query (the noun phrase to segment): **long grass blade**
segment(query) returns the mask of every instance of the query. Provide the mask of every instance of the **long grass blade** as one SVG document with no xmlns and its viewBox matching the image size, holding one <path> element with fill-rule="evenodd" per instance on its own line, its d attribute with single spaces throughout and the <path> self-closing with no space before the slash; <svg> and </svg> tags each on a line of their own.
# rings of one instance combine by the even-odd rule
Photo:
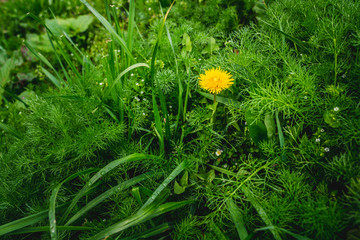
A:
<svg viewBox="0 0 360 240">
<path fill-rule="evenodd" d="M 99 204 L 103 201 L 111 196 L 132 186 L 155 175 L 156 174 L 149 172 L 151 173 L 146 173 L 133 178 L 127 181 L 121 183 L 105 192 L 94 199 L 81 209 L 74 215 L 69 219 L 65 226 L 72 224 L 74 222 L 90 210 Z"/>
<path fill-rule="evenodd" d="M 189 200 L 188 201 L 176 202 L 172 202 L 166 203 L 160 206 L 157 204 L 152 204 L 143 209 L 140 209 L 137 213 L 126 219 L 109 227 L 90 238 L 89 240 L 96 240 L 105 238 L 114 234 L 122 231 L 130 227 L 134 226 L 158 216 L 170 211 L 172 211 L 194 202 L 195 201 Z"/>
<path fill-rule="evenodd" d="M 278 132 L 279 140 L 280 142 L 280 146 L 282 151 L 281 156 L 282 154 L 282 160 L 285 161 L 286 159 L 285 144 L 285 140 L 281 126 L 278 114 L 278 111 L 276 111 L 275 114 L 276 121 Z"/>
<path fill-rule="evenodd" d="M 164 223 L 162 224 L 147 230 L 142 233 L 137 234 L 129 237 L 119 239 L 119 238 L 114 239 L 117 240 L 133 240 L 149 238 L 160 234 L 172 228 L 172 224 L 166 223 Z"/>
<path fill-rule="evenodd" d="M 80 0 L 95 16 L 103 25 L 108 31 L 112 36 L 115 41 L 117 41 L 124 50 L 129 58 L 134 61 L 134 58 L 128 47 L 126 43 L 116 32 L 110 23 L 95 9 L 85 0 Z"/>
<path fill-rule="evenodd" d="M 272 226 L 268 226 L 266 227 L 255 229 L 256 233 L 257 231 L 272 230 L 276 229 L 284 232 L 288 234 L 294 238 L 298 240 L 311 240 L 311 239 L 301 235 L 297 234 L 294 233 L 290 231 L 283 228 Z"/>
<path fill-rule="evenodd" d="M 238 232 L 238 234 L 240 238 L 240 240 L 245 240 L 248 236 L 248 235 L 243 219 L 239 209 L 238 208 L 231 198 L 230 198 L 228 199 L 227 199 L 226 203 L 231 216 L 231 218 L 235 225 Z"/>
<path fill-rule="evenodd" d="M 41 227 L 33 227 L 25 228 L 9 233 L 9 235 L 22 234 L 29 233 L 42 232 L 46 232 L 50 231 L 51 226 L 43 226 Z M 61 230 L 72 231 L 80 231 L 91 230 L 95 228 L 93 227 L 75 226 L 57 226 L 57 229 Z"/>
<path fill-rule="evenodd" d="M 132 70 L 139 67 L 145 67 L 150 68 L 148 64 L 144 63 L 136 63 L 127 68 L 119 74 L 113 82 L 109 87 L 106 92 L 105 91 L 104 97 L 111 92 L 112 88 L 119 82 L 120 82 L 121 78 L 127 73 Z"/>
<path fill-rule="evenodd" d="M 263 208 L 253 196 L 252 192 L 244 185 L 241 188 L 241 190 L 252 205 L 256 210 L 261 218 L 267 226 L 273 226 L 272 222 Z M 269 229 L 273 235 L 276 240 L 281 240 L 280 234 L 279 234 L 278 230 L 274 228 L 275 229 Z"/>
<path fill-rule="evenodd" d="M 18 230 L 25 227 L 39 222 L 46 218 L 48 215 L 48 210 L 46 210 L 35 214 L 31 215 L 14 221 L 0 226 L 0 236 L 4 235 L 11 232 Z M 62 209 L 68 204 L 64 204 L 56 208 L 59 209 L 57 210 Z"/>
<path fill-rule="evenodd" d="M 137 153 L 126 156 L 120 159 L 115 160 L 111 162 L 95 174 L 78 193 L 74 198 L 65 212 L 61 219 L 61 223 L 64 222 L 81 197 L 85 195 L 88 190 L 90 190 L 94 183 L 99 180 L 102 176 L 106 174 L 118 166 L 125 163 L 129 163 L 135 161 L 153 158 L 157 158 L 156 156 L 138 153 Z"/>
<path fill-rule="evenodd" d="M 54 71 L 57 77 L 57 82 L 60 82 L 59 78 L 60 79 L 62 79 L 57 71 L 49 61 L 39 52 L 34 49 L 28 41 L 25 41 L 24 43 L 26 47 L 30 50 L 31 53 L 35 55 L 35 57 L 36 57 L 46 65 Z"/>
<path fill-rule="evenodd" d="M 153 193 L 148 199 L 142 207 L 141 209 L 142 209 L 151 204 L 158 196 L 168 185 L 169 183 L 187 167 L 187 161 L 185 160 L 179 164 L 172 172 Z"/>
<path fill-rule="evenodd" d="M 57 78 L 48 71 L 43 67 L 41 65 L 41 68 L 43 72 L 50 80 L 55 86 L 59 88 L 61 87 L 60 82 Z"/>
<path fill-rule="evenodd" d="M 20 133 L 11 127 L 5 124 L 0 122 L 0 129 L 4 130 L 4 131 L 9 133 L 16 137 L 16 138 L 20 139 L 22 138 Z"/>
<path fill-rule="evenodd" d="M 129 42 L 127 42 L 130 52 L 132 51 L 133 43 L 134 39 L 134 35 L 135 19 L 135 2 L 134 0 L 130 0 L 129 7 L 128 26 L 127 33 L 128 31 L 127 41 Z"/>
<path fill-rule="evenodd" d="M 58 193 L 60 189 L 63 184 L 70 181 L 75 178 L 79 176 L 97 171 L 99 169 L 92 168 L 82 171 L 81 171 L 70 176 L 63 181 L 54 188 L 50 197 L 49 212 L 50 235 L 52 240 L 56 240 L 57 238 L 57 230 L 56 221 L 56 198 Z"/>
</svg>

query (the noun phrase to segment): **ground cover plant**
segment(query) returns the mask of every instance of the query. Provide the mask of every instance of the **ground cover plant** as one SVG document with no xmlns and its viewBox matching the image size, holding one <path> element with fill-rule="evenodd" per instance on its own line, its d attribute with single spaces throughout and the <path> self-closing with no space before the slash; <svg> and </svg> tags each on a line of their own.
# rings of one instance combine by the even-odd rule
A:
<svg viewBox="0 0 360 240">
<path fill-rule="evenodd" d="M 0 9 L 6 10 L 0 19 L 9 26 L 3 29 L 0 41 L 1 112 L 0 179 L 0 236 L 4 239 L 327 239 L 360 239 L 360 171 L 359 156 L 360 128 L 359 89 L 360 5 L 356 0 L 274 1 L 236 1 L 228 0 L 176 1 L 156 0 L 122 1 L 29 1 L 27 9 L 21 0 L 0 2 Z"/>
</svg>

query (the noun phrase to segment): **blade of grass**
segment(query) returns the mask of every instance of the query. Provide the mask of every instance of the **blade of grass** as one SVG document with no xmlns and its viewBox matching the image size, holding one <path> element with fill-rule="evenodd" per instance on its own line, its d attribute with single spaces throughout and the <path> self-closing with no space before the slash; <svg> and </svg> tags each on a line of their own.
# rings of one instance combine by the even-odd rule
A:
<svg viewBox="0 0 360 240">
<path fill-rule="evenodd" d="M 59 88 L 61 87 L 60 82 L 58 79 L 49 72 L 43 67 L 41 65 L 41 68 L 43 72 L 50 80 L 55 86 Z"/>
<path fill-rule="evenodd" d="M 33 227 L 25 228 L 9 233 L 9 235 L 22 234 L 29 233 L 42 232 L 46 232 L 50 231 L 50 226 L 43 226 L 41 227 Z M 91 230 L 95 228 L 93 227 L 75 226 L 58 226 L 56 227 L 60 230 L 75 231 Z"/>
<path fill-rule="evenodd" d="M 25 41 L 24 43 L 26 47 L 30 50 L 31 53 L 35 55 L 35 57 L 36 57 L 46 65 L 54 71 L 57 77 L 57 82 L 60 82 L 59 78 L 60 79 L 62 79 L 57 71 L 49 61 L 39 52 L 34 49 L 28 41 Z"/>
<path fill-rule="evenodd" d="M 97 197 L 91 201 L 68 220 L 68 222 L 64 225 L 66 226 L 70 225 L 82 216 L 87 212 L 99 204 L 103 201 L 111 196 L 132 186 L 155 175 L 154 173 L 150 172 L 138 176 L 131 179 L 127 181 L 121 183 L 114 187 L 113 187 Z"/>
<path fill-rule="evenodd" d="M 81 171 L 70 176 L 64 180 L 60 183 L 54 188 L 50 197 L 49 209 L 49 213 L 50 235 L 52 240 L 56 240 L 57 238 L 57 234 L 56 227 L 57 229 L 56 222 L 56 198 L 59 191 L 61 187 L 64 183 L 68 182 L 77 177 L 82 175 L 91 173 L 96 171 L 99 170 L 95 168 L 91 168 L 83 171 Z"/>
<path fill-rule="evenodd" d="M 142 233 L 137 234 L 129 237 L 119 239 L 119 237 L 114 240 L 133 240 L 149 238 L 160 234 L 171 229 L 172 228 L 172 224 L 166 223 L 164 223 L 162 224 L 147 230 Z"/>
<path fill-rule="evenodd" d="M 156 99 L 154 91 L 152 93 L 152 99 L 154 116 L 155 124 L 156 135 L 158 136 L 160 145 L 160 152 L 163 157 L 165 154 L 165 144 L 162 127 L 160 116 Z"/>
<path fill-rule="evenodd" d="M 138 153 L 134 153 L 125 157 L 112 161 L 94 175 L 78 193 L 74 198 L 62 217 L 60 223 L 64 222 L 74 207 L 81 197 L 85 195 L 87 191 L 91 188 L 93 184 L 103 176 L 112 170 L 116 167 L 122 164 L 131 162 L 141 160 L 152 158 L 156 158 L 156 156 Z"/>
<path fill-rule="evenodd" d="M 130 0 L 129 6 L 128 21 L 128 28 L 127 30 L 128 34 L 127 43 L 130 51 L 131 53 L 132 49 L 134 39 L 134 35 L 135 17 L 135 2 L 134 0 Z"/>
<path fill-rule="evenodd" d="M 167 187 L 169 183 L 187 167 L 187 161 L 185 160 L 179 164 L 172 172 L 162 183 L 153 193 L 148 199 L 142 207 L 141 209 L 145 208 L 147 206 L 152 203 L 163 190 Z"/>
<path fill-rule="evenodd" d="M 248 236 L 248 234 L 241 214 L 240 211 L 236 205 L 231 198 L 229 199 L 227 199 L 226 203 L 231 216 L 231 218 L 235 225 L 238 232 L 238 233 L 240 240 L 245 240 Z"/>
<path fill-rule="evenodd" d="M 279 29 L 271 24 L 267 22 L 262 19 L 258 18 L 259 21 L 265 24 L 271 28 L 279 32 L 289 39 L 290 40 L 297 44 L 301 47 L 306 49 L 306 48 L 310 47 L 310 44 L 303 42 L 300 40 L 284 32 L 280 29 Z"/>
<path fill-rule="evenodd" d="M 290 231 L 283 228 L 272 226 L 268 226 L 266 227 L 255 229 L 255 231 L 273 230 L 275 229 L 280 230 L 288 234 L 294 238 L 298 240 L 311 240 L 311 239 L 304 236 L 302 236 L 298 234 L 296 234 Z"/>
<path fill-rule="evenodd" d="M 285 143 L 285 141 L 282 129 L 280 123 L 278 113 L 278 111 L 276 111 L 275 114 L 276 121 L 278 132 L 279 137 L 280 145 L 282 151 L 281 156 L 282 154 L 282 160 L 285 161 L 286 161 Z"/>
<path fill-rule="evenodd" d="M 9 133 L 16 137 L 16 138 L 20 139 L 22 138 L 20 133 L 11 127 L 7 125 L 0 122 L 0 128 L 4 130 L 4 131 Z"/>
<path fill-rule="evenodd" d="M 166 203 L 160 206 L 157 204 L 153 204 L 149 205 L 145 208 L 140 209 L 137 213 L 124 220 L 109 227 L 90 238 L 89 240 L 96 240 L 105 238 L 114 234 L 122 231 L 130 227 L 134 226 L 151 219 L 157 216 L 161 215 L 165 213 L 179 208 L 194 202 L 195 201 L 189 200 L 188 201 L 176 202 L 172 202 Z"/>
<path fill-rule="evenodd" d="M 174 1 L 168 9 L 163 19 L 162 24 L 159 30 L 157 40 L 155 45 L 154 48 L 151 61 L 151 67 L 150 72 L 152 87 L 152 95 L 154 111 L 155 122 L 157 130 L 161 137 L 159 140 L 160 140 L 160 147 L 162 154 L 165 154 L 165 140 L 162 134 L 162 129 L 160 121 L 159 122 L 160 117 L 157 105 L 155 94 L 154 80 L 156 79 L 154 78 L 155 72 L 155 61 L 158 49 L 161 39 L 166 20 L 171 9 L 175 1 Z M 160 103 L 162 111 L 164 115 L 165 125 L 165 134 L 167 139 L 169 140 L 170 138 L 170 123 L 169 123 L 165 97 L 162 92 L 159 84 L 157 84 L 158 88 L 158 93 L 160 97 Z M 158 121 L 155 120 L 158 119 Z"/>
<path fill-rule="evenodd" d="M 210 227 L 210 228 L 212 231 L 216 236 L 218 240 L 229 240 L 229 238 L 223 234 L 223 233 L 217 225 L 212 221 L 211 220 Z"/>
<path fill-rule="evenodd" d="M 273 226 L 272 222 L 263 208 L 254 197 L 251 191 L 244 185 L 241 188 L 242 191 L 246 197 L 250 202 L 254 208 L 255 208 L 259 215 L 267 226 Z M 279 232 L 275 228 L 273 229 L 269 229 L 273 235 L 276 240 L 281 240 L 281 238 Z"/>
<path fill-rule="evenodd" d="M 136 63 L 127 68 L 119 74 L 113 82 L 109 87 L 104 94 L 103 98 L 109 94 L 114 86 L 119 82 L 121 83 L 121 79 L 125 74 L 134 69 L 140 67 L 145 67 L 150 68 L 148 64 L 144 63 Z"/>
<path fill-rule="evenodd" d="M 35 214 L 31 215 L 14 221 L 0 226 L 0 236 L 4 235 L 11 232 L 18 230 L 25 227 L 39 222 L 46 218 L 48 215 L 48 210 L 46 210 Z M 68 204 L 64 204 L 56 208 L 59 209 L 57 210 L 62 209 Z"/>
<path fill-rule="evenodd" d="M 117 41 L 119 44 L 124 50 L 129 58 L 133 61 L 134 61 L 134 58 L 128 47 L 126 43 L 116 32 L 110 23 L 95 9 L 85 0 L 80 0 L 95 16 L 103 25 L 108 31 L 111 34 L 115 41 Z"/>
</svg>

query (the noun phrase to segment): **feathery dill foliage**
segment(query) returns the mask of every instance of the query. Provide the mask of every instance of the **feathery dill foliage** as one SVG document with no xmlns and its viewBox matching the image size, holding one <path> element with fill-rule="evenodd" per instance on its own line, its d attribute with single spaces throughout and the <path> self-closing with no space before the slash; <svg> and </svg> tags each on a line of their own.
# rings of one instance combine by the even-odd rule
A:
<svg viewBox="0 0 360 240">
<path fill-rule="evenodd" d="M 353 0 L 307 0 L 251 1 L 214 0 L 204 1 L 178 1 L 173 7 L 163 28 L 163 15 L 156 0 L 136 1 L 135 28 L 130 15 L 115 7 L 135 7 L 124 1 L 106 9 L 106 18 L 113 23 L 119 37 L 132 42 L 131 58 L 117 42 L 100 30 L 88 52 L 96 67 L 75 65 L 83 70 L 81 78 L 71 71 L 72 84 L 44 93 L 29 97 L 27 108 L 16 103 L 11 104 L 6 116 L 1 110 L 1 118 L 6 120 L 7 125 L 0 125 L 1 129 L 8 132 L 0 137 L 9 143 L 0 145 L 0 224 L 23 217 L 23 212 L 36 213 L 49 207 L 55 188 L 66 177 L 92 167 L 103 167 L 125 156 L 123 165 L 90 174 L 84 174 L 63 184 L 58 193 L 56 206 L 73 200 L 83 186 L 89 190 L 70 211 L 69 217 L 87 207 L 102 194 L 109 190 L 112 194 L 70 225 L 93 228 L 81 231 L 58 230 L 59 238 L 68 239 L 89 238 L 104 231 L 111 232 L 113 223 L 123 230 L 113 234 L 121 239 L 132 239 L 146 237 L 180 239 L 301 239 L 305 237 L 313 239 L 359 239 L 360 215 L 360 163 L 360 115 L 359 100 L 360 4 Z M 214 96 L 201 90 L 197 83 L 201 72 L 219 66 L 228 71 L 234 81 L 232 87 L 217 94 L 217 105 L 211 105 Z M 114 186 L 130 181 L 150 171 L 156 174 L 125 190 Z M 123 75 L 119 74 L 133 64 L 143 62 L 150 63 L 152 58 L 151 74 L 147 68 L 135 68 Z M 68 219 L 62 220 L 63 212 L 56 210 L 57 225 L 63 227 Z M 114 21 L 117 13 L 127 19 L 118 26 Z M 94 177 L 102 179 L 94 185 L 88 184 Z M 152 59 L 154 46 L 158 46 L 156 59 Z M 161 0 L 162 7 L 170 6 L 170 1 Z M 164 29 L 162 42 L 157 36 Z M 43 220 L 41 226 L 49 225 L 49 220 Z M 47 238 L 48 231 L 44 234 L 32 235 Z M 249 26 L 238 27 L 252 20 Z M 99 240 L 108 236 L 99 234 Z M 156 157 L 146 154 L 163 155 Z M 180 209 L 181 203 L 187 204 Z"/>
</svg>

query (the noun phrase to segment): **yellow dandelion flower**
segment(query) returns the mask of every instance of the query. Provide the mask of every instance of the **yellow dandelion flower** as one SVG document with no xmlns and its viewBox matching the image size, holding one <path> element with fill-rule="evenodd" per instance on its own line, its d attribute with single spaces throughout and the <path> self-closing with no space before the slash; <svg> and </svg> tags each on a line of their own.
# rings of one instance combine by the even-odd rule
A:
<svg viewBox="0 0 360 240">
<path fill-rule="evenodd" d="M 199 81 L 199 83 L 200 87 L 212 93 L 218 94 L 219 93 L 223 90 L 228 88 L 232 85 L 234 80 L 229 72 L 222 70 L 221 70 L 219 66 L 218 68 L 214 68 L 206 70 L 205 69 L 205 74 L 200 74 Z"/>
</svg>

